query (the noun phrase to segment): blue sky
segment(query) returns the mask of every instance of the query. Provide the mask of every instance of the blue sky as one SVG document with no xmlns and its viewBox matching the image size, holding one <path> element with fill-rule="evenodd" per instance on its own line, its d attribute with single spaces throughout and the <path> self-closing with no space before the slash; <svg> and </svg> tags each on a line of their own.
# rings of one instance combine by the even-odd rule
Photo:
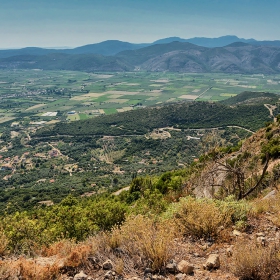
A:
<svg viewBox="0 0 280 280">
<path fill-rule="evenodd" d="M 243 38 L 254 38 L 260 40 L 280 40 L 280 18 L 279 14 L 280 6 L 280 0 L 46 0 L 0 0 L 0 48 L 14 48 L 30 46 L 49 47 L 72 47 L 114 39 L 138 43 L 143 42 L 151 42 L 161 38 L 176 36 L 184 38 L 199 37 L 217 37 L 225 35 L 236 35 Z"/>
</svg>

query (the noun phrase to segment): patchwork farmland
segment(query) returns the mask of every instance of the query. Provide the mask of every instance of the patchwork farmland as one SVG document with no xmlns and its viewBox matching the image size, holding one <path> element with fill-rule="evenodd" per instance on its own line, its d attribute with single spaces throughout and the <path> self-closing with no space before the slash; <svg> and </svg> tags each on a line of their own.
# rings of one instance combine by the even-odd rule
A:
<svg viewBox="0 0 280 280">
<path fill-rule="evenodd" d="M 27 123 L 45 121 L 73 121 L 90 118 L 105 114 L 112 114 L 168 102 L 197 101 L 220 101 L 236 95 L 246 90 L 261 91 L 268 91 L 274 93 L 280 92 L 280 75 L 259 75 L 195 74 L 132 72 L 111 73 L 105 74 L 64 71 L 20 70 L 11 70 L 7 71 L 1 70 L 0 75 L 0 125 L 4 126 L 18 121 Z M 68 112 L 76 112 L 71 114 Z"/>
</svg>

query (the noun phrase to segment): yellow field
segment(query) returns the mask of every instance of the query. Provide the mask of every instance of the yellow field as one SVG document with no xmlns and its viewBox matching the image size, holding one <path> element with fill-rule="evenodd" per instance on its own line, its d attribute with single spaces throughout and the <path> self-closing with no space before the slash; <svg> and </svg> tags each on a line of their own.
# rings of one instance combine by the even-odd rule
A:
<svg viewBox="0 0 280 280">
<path fill-rule="evenodd" d="M 88 93 L 81 96 L 88 97 L 99 97 L 107 93 Z"/>
<path fill-rule="evenodd" d="M 98 78 L 105 79 L 113 77 L 115 75 L 111 75 L 107 74 L 109 75 L 99 74 L 94 74 L 94 76 Z"/>
<path fill-rule="evenodd" d="M 25 110 L 28 111 L 33 110 L 41 107 L 47 105 L 45 104 L 36 104 L 38 105 L 33 105 L 35 106 L 30 107 L 27 109 Z"/>
<path fill-rule="evenodd" d="M 183 99 L 187 99 L 194 100 L 198 98 L 198 96 L 196 95 L 183 95 L 179 97 L 179 98 Z"/>
<path fill-rule="evenodd" d="M 47 124 L 49 125 L 54 124 L 60 122 L 59 120 L 52 120 L 46 123 Z"/>
<path fill-rule="evenodd" d="M 83 101 L 89 98 L 89 97 L 81 95 L 82 96 L 76 96 L 70 99 L 70 100 Z"/>
<path fill-rule="evenodd" d="M 167 79 L 159 79 L 157 80 L 151 80 L 151 82 L 162 83 L 167 83 L 170 81 Z"/>
<path fill-rule="evenodd" d="M 224 94 L 220 94 L 220 96 L 227 97 L 232 97 L 237 95 L 238 94 L 228 93 L 222 93 Z"/>
<path fill-rule="evenodd" d="M 150 92 L 155 93 L 161 93 L 163 91 L 161 90 L 153 90 Z"/>
</svg>

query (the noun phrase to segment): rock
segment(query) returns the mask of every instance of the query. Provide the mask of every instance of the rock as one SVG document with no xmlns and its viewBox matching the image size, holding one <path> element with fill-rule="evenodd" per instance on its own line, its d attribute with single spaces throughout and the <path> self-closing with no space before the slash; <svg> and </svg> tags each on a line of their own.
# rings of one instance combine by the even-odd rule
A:
<svg viewBox="0 0 280 280">
<path fill-rule="evenodd" d="M 146 273 L 148 274 L 145 274 L 143 279 L 146 280 L 152 280 L 153 279 L 153 275 L 150 273 Z"/>
<path fill-rule="evenodd" d="M 103 264 L 102 266 L 103 270 L 111 270 L 113 268 L 113 264 L 112 264 L 111 260 L 106 260 Z"/>
<path fill-rule="evenodd" d="M 148 274 L 152 274 L 153 272 L 154 271 L 150 268 L 146 268 L 144 272 L 144 275 Z"/>
<path fill-rule="evenodd" d="M 164 276 L 160 275 L 153 275 L 152 278 L 152 280 L 164 280 L 165 279 Z"/>
<path fill-rule="evenodd" d="M 203 245 L 202 244 L 201 248 L 204 252 L 205 251 L 209 248 L 207 244 Z"/>
<path fill-rule="evenodd" d="M 238 237 L 242 235 L 243 234 L 239 231 L 237 230 L 235 230 L 231 233 L 235 236 Z"/>
<path fill-rule="evenodd" d="M 207 270 L 218 269 L 220 267 L 220 263 L 219 256 L 218 254 L 210 254 L 206 262 L 203 266 L 203 268 Z"/>
<path fill-rule="evenodd" d="M 179 262 L 177 266 L 178 271 L 184 274 L 192 274 L 194 270 L 194 266 L 190 265 L 187 261 L 183 260 Z"/>
<path fill-rule="evenodd" d="M 265 237 L 265 234 L 262 232 L 260 232 L 255 234 L 257 235 L 255 236 L 260 237 Z"/>
<path fill-rule="evenodd" d="M 266 196 L 261 199 L 264 200 L 275 198 L 276 194 L 276 191 L 274 190 L 270 192 L 269 192 Z"/>
<path fill-rule="evenodd" d="M 88 277 L 87 280 L 93 280 L 93 278 L 92 277 Z"/>
<path fill-rule="evenodd" d="M 170 273 L 176 273 L 177 269 L 177 265 L 175 261 L 176 260 L 171 260 L 170 263 L 169 262 L 166 266 L 166 270 Z"/>
<path fill-rule="evenodd" d="M 74 276 L 74 280 L 87 280 L 88 276 L 82 271 L 81 272 L 77 274 Z"/>
<path fill-rule="evenodd" d="M 258 237 L 257 240 L 258 243 L 264 246 L 266 245 L 267 241 L 265 237 L 261 236 L 262 237 Z"/>
<path fill-rule="evenodd" d="M 182 280 L 186 278 L 186 274 L 185 274 L 180 273 L 176 275 L 175 278 L 177 280 Z"/>
<path fill-rule="evenodd" d="M 226 249 L 226 253 L 228 257 L 231 257 L 233 254 L 233 246 L 230 246 L 230 247 Z"/>
<path fill-rule="evenodd" d="M 110 280 L 113 279 L 112 271 L 107 271 L 109 272 L 106 272 L 105 276 L 104 274 L 104 279 Z"/>
</svg>

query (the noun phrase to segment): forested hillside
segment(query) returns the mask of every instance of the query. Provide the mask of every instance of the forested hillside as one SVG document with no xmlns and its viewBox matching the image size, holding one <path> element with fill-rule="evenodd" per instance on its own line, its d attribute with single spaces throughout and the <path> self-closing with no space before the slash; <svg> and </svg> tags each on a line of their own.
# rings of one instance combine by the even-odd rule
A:
<svg viewBox="0 0 280 280">
<path fill-rule="evenodd" d="M 130 111 L 107 116 L 103 116 L 88 120 L 72 123 L 60 123 L 50 128 L 44 128 L 36 133 L 37 137 L 55 135 L 109 135 L 113 136 L 126 135 L 139 135 L 147 133 L 156 128 L 162 128 L 172 126 L 183 129 L 194 128 L 210 128 L 230 126 L 240 126 L 252 130 L 256 130 L 263 126 L 264 122 L 269 121 L 271 118 L 267 109 L 262 105 L 255 105 L 247 106 L 243 105 L 232 107 L 217 103 L 201 102 L 195 102 L 191 103 L 178 103 L 170 105 L 161 106 Z"/>
</svg>

